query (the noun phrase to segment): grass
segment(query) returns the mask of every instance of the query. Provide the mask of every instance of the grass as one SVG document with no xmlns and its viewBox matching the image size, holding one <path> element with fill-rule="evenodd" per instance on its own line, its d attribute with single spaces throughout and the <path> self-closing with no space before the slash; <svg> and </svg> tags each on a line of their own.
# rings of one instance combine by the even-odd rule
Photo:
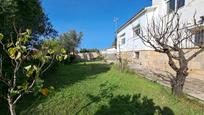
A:
<svg viewBox="0 0 204 115">
<path fill-rule="evenodd" d="M 18 103 L 17 110 L 19 114 L 26 115 L 133 115 L 131 114 L 146 115 L 158 114 L 167 115 L 204 115 L 204 106 L 194 101 L 189 100 L 184 98 L 176 98 L 171 95 L 169 88 L 164 87 L 156 83 L 151 82 L 141 77 L 141 76 L 130 73 L 117 71 L 116 67 L 111 65 L 107 65 L 100 62 L 91 62 L 86 64 L 82 63 L 70 65 L 60 65 L 56 72 L 52 73 L 45 78 L 45 86 L 48 87 L 52 86 L 56 89 L 50 91 L 48 96 L 39 96 L 28 95 L 25 99 Z"/>
</svg>

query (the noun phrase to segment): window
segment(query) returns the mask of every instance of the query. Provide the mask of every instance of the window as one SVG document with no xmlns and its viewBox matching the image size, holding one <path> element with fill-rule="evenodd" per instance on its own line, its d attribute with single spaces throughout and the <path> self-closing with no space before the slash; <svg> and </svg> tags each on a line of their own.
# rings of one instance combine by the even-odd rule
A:
<svg viewBox="0 0 204 115">
<path fill-rule="evenodd" d="M 125 38 L 122 38 L 121 43 L 121 45 L 125 44 Z"/>
<path fill-rule="evenodd" d="M 136 35 L 140 34 L 140 25 L 139 24 L 135 27 L 133 27 L 133 37 L 138 36 Z"/>
<path fill-rule="evenodd" d="M 166 4 L 168 4 L 167 8 L 168 6 L 168 13 L 172 13 L 170 12 L 175 11 L 175 0 L 168 0 L 170 1 Z"/>
<path fill-rule="evenodd" d="M 185 0 L 169 0 L 167 4 L 168 9 L 168 13 L 171 13 L 172 11 L 176 11 L 175 10 L 180 8 L 184 6 L 185 4 Z"/>
<path fill-rule="evenodd" d="M 177 0 L 177 9 L 178 9 L 184 6 L 185 4 L 185 0 Z"/>
<path fill-rule="evenodd" d="M 135 59 L 139 59 L 139 52 L 134 52 L 134 57 Z"/>
<path fill-rule="evenodd" d="M 201 31 L 196 33 L 195 34 L 195 44 L 198 45 L 204 45 L 204 30 Z"/>
</svg>

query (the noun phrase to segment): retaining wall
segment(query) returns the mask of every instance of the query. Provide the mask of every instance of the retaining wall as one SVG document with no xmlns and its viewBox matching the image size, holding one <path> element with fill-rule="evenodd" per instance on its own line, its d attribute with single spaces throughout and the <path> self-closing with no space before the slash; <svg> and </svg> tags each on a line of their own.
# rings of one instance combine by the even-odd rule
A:
<svg viewBox="0 0 204 115">
<path fill-rule="evenodd" d="M 168 56 L 167 58 L 166 54 L 160 53 L 153 51 L 149 50 L 149 51 L 144 50 L 146 51 L 141 51 L 121 52 L 120 54 L 122 59 L 127 61 L 128 63 L 129 68 L 137 72 L 138 73 L 145 75 L 147 78 L 160 83 L 167 86 L 171 85 L 166 81 L 160 77 L 159 77 L 155 74 L 161 74 L 166 76 L 165 79 L 168 79 L 168 73 L 170 73 L 175 74 L 175 73 L 168 64 Z M 184 91 L 188 94 L 199 99 L 204 100 L 204 52 L 194 58 L 189 64 L 189 75 L 186 80 L 184 87 Z M 188 52 L 187 51 L 189 52 L 187 56 L 189 56 L 198 49 L 187 49 L 184 51 Z"/>
</svg>

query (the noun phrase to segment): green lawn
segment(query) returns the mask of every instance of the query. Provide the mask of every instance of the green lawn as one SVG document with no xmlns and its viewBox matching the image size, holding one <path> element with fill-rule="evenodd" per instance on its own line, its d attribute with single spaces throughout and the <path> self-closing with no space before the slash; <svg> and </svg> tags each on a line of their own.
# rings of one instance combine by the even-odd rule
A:
<svg viewBox="0 0 204 115">
<path fill-rule="evenodd" d="M 56 72 L 52 73 L 46 77 L 46 87 L 54 86 L 55 90 L 50 90 L 49 96 L 27 96 L 26 99 L 21 101 L 17 107 L 17 111 L 21 114 L 26 115 L 134 115 L 150 115 L 154 114 L 171 115 L 204 115 L 204 106 L 196 102 L 181 98 L 178 99 L 172 96 L 169 89 L 160 85 L 156 83 L 151 82 L 137 75 L 125 72 L 120 72 L 113 66 L 104 64 L 100 62 L 95 62 L 84 64 L 84 63 L 69 65 L 63 65 L 59 66 Z"/>
</svg>

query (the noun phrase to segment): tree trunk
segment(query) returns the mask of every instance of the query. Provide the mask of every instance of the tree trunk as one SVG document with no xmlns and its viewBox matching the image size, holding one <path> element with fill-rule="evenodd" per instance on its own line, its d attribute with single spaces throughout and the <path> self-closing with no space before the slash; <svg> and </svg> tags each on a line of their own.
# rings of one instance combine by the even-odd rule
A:
<svg viewBox="0 0 204 115">
<path fill-rule="evenodd" d="M 122 59 L 123 58 L 119 57 L 119 66 L 121 73 L 123 70 L 123 66 Z"/>
<path fill-rule="evenodd" d="M 187 73 L 186 73 L 182 71 L 183 72 L 178 71 L 176 75 L 176 78 L 171 80 L 172 93 L 173 95 L 178 97 L 183 95 L 183 89 L 186 77 L 187 77 Z"/>
<path fill-rule="evenodd" d="M 10 113 L 12 115 L 16 115 L 15 108 L 14 103 L 13 105 L 11 96 L 8 96 L 8 102 Z"/>
<path fill-rule="evenodd" d="M 177 84 L 173 84 L 172 87 L 172 93 L 173 95 L 178 97 L 181 96 L 182 96 L 183 92 L 183 84 L 180 84 L 178 81 Z"/>
</svg>

